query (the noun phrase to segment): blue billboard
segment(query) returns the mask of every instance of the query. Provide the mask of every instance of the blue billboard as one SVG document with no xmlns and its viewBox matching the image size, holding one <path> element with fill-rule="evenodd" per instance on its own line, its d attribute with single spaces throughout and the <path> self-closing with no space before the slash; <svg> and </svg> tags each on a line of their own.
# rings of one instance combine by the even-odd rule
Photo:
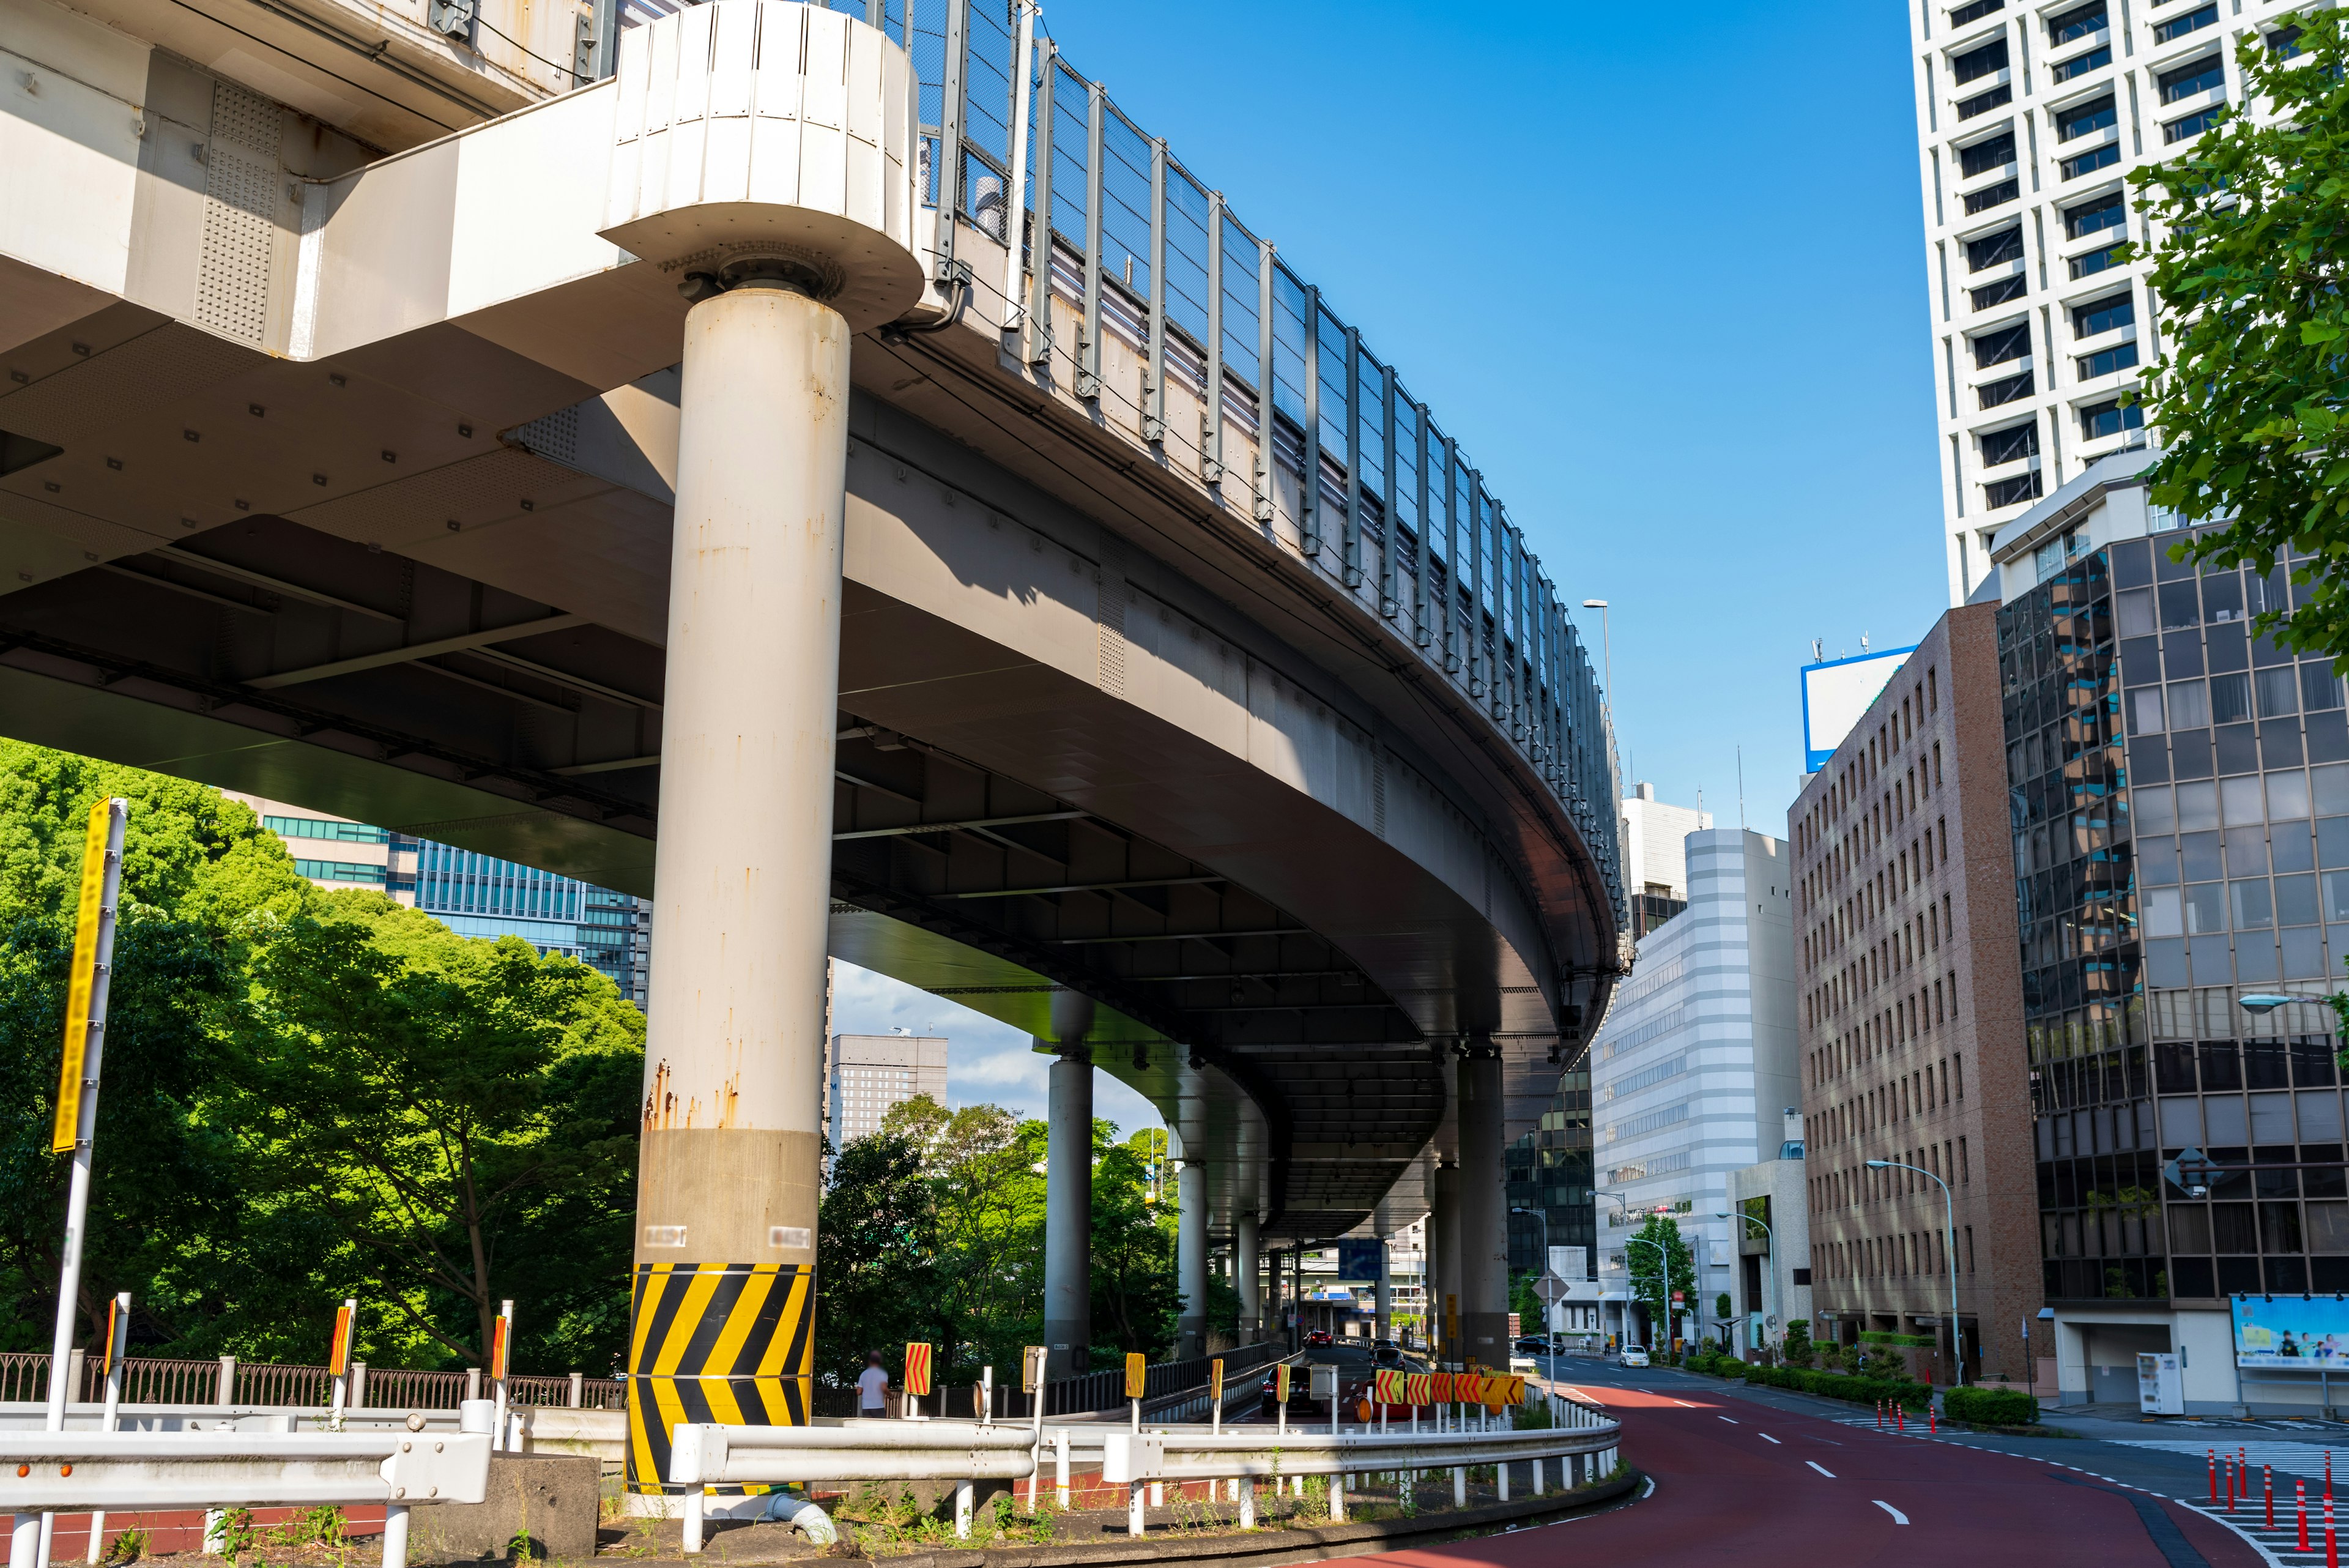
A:
<svg viewBox="0 0 2349 1568">
<path fill-rule="evenodd" d="M 2230 1303 L 2238 1366 L 2244 1369 L 2349 1371 L 2349 1302 L 2330 1298 L 2306 1299 L 2237 1296 Z"/>
<path fill-rule="evenodd" d="M 1821 770 L 1914 649 L 1913 646 L 1805 665 L 1801 670 L 1802 713 L 1806 773 Z"/>
</svg>

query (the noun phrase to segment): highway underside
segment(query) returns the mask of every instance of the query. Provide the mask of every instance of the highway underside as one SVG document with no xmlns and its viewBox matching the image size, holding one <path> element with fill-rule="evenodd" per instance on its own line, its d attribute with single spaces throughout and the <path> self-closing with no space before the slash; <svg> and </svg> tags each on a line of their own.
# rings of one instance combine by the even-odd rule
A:
<svg viewBox="0 0 2349 1568">
<path fill-rule="evenodd" d="M 1646 1500 L 1577 1520 L 1446 1545 L 1347 1560 L 1388 1568 L 1550 1568 L 1565 1561 L 1647 1564 L 1733 1563 L 1739 1568 L 1848 1568 L 1867 1564 L 1984 1568 L 2256 1568 L 2262 1556 L 2224 1527 L 2153 1492 L 2090 1474 L 2118 1449 L 2089 1441 L 2038 1444 L 2064 1451 L 2062 1461 L 1877 1433 L 1839 1410 L 1826 1417 L 1787 1408 L 1825 1405 L 1767 1393 L 1768 1404 L 1706 1378 L 1606 1371 L 1589 1381 L 1570 1381 L 1588 1361 L 1561 1366 L 1561 1381 L 1625 1418 L 1624 1457 L 1655 1480 Z"/>
</svg>

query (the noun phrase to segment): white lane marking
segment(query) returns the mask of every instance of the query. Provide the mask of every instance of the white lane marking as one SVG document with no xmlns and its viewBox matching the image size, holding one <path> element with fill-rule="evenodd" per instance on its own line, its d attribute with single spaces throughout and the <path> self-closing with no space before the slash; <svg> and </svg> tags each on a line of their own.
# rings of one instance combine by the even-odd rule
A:
<svg viewBox="0 0 2349 1568">
<path fill-rule="evenodd" d="M 1701 1407 L 1684 1400 L 1674 1399 L 1674 1402 L 1685 1407 L 1693 1408 Z"/>
<path fill-rule="evenodd" d="M 1837 1479 L 1832 1472 L 1827 1470 L 1816 1461 L 1806 1459 L 1806 1463 L 1820 1474 L 1829 1479 Z"/>
<path fill-rule="evenodd" d="M 1763 1439 L 1777 1446 L 1783 1446 L 1780 1440 L 1766 1433 L 1757 1433 Z"/>
<path fill-rule="evenodd" d="M 1870 1500 L 1878 1507 L 1886 1511 L 1897 1524 L 1907 1525 L 1910 1522 L 1906 1515 L 1888 1502 L 1881 1500 Z"/>
<path fill-rule="evenodd" d="M 1716 1417 L 1730 1424 L 1743 1424 L 1738 1422 L 1733 1418 L 1723 1416 L 1720 1416 Z"/>
</svg>

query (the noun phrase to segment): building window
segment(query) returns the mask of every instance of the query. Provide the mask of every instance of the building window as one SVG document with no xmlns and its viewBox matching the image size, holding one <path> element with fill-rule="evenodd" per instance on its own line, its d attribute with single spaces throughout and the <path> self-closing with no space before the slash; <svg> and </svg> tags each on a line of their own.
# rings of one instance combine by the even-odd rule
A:
<svg viewBox="0 0 2349 1568">
<path fill-rule="evenodd" d="M 2078 6 L 2049 18 L 2047 23 L 2050 48 L 2054 47 L 2106 29 L 2108 26 L 2106 0 L 2091 0 L 2090 4 Z"/>
<path fill-rule="evenodd" d="M 2168 43 L 2217 23 L 2219 16 L 2218 5 L 2214 3 L 2155 25 L 2154 35 L 2157 45 Z"/>
<path fill-rule="evenodd" d="M 2075 280 L 2099 273 L 2119 264 L 2120 242 L 2069 257 L 2067 264 L 2070 277 Z"/>
<path fill-rule="evenodd" d="M 1965 194 L 1964 204 L 1966 213 L 1971 215 L 2017 199 L 2019 195 L 2019 182 L 2013 179 L 2009 179 Z"/>
<path fill-rule="evenodd" d="M 2002 36 L 1974 49 L 1951 57 L 1950 64 L 1953 80 L 1959 86 L 2006 68 L 2009 63 L 2007 41 Z"/>
<path fill-rule="evenodd" d="M 2023 275 L 2016 274 L 1971 291 L 1969 296 L 1971 308 L 1979 312 L 2023 296 L 2027 290 L 2027 281 Z"/>
<path fill-rule="evenodd" d="M 2158 74 L 2157 78 L 2160 102 L 2165 104 L 2177 102 L 2224 87 L 2223 63 L 2220 56 L 2214 54 Z"/>
<path fill-rule="evenodd" d="M 2054 66 L 2051 73 L 2054 81 L 2058 84 L 2071 80 L 2110 64 L 2112 60 L 2111 47 L 2106 44 Z"/>
<path fill-rule="evenodd" d="M 1970 179 L 2015 161 L 2015 137 L 2010 130 L 1981 141 L 1958 149 L 1961 177 Z"/>
<path fill-rule="evenodd" d="M 2003 0 L 1971 0 L 1971 3 L 1951 9 L 1949 15 L 1949 22 L 1951 28 L 1961 27 L 1983 16 L 1993 14 L 2002 8 Z"/>
<path fill-rule="evenodd" d="M 1959 119 L 1962 121 L 2012 102 L 2013 91 L 2011 84 L 2002 84 L 1988 92 L 1959 102 L 1956 107 Z"/>
<path fill-rule="evenodd" d="M 1980 369 L 2026 357 L 2031 353 L 2030 325 L 2026 320 L 2005 328 L 1982 335 L 1970 339 L 1976 367 Z"/>
<path fill-rule="evenodd" d="M 2196 136 L 2218 122 L 2228 112 L 2228 106 L 2222 103 L 2209 106 L 2163 126 L 2164 144 L 2173 143 Z"/>
<path fill-rule="evenodd" d="M 2008 479 L 1987 483 L 1982 486 L 1986 509 L 1994 510 L 2038 498 L 2042 493 L 2040 472 L 2036 470 Z"/>
<path fill-rule="evenodd" d="M 2059 166 L 2061 180 L 2067 182 L 2101 169 L 2114 165 L 2120 160 L 2118 142 L 2109 142 L 2079 155 L 2062 160 Z"/>
<path fill-rule="evenodd" d="M 1969 272 L 1978 272 L 1992 266 L 2022 259 L 2023 252 L 2021 228 L 2019 224 L 2000 233 L 1965 242 Z"/>
<path fill-rule="evenodd" d="M 2101 98 L 2055 110 L 2057 141 L 2066 141 L 2116 124 L 2116 99 L 2108 93 Z"/>
<path fill-rule="evenodd" d="M 2067 237 L 2076 240 L 2103 230 L 2123 227 L 2127 222 L 2123 195 L 2117 191 L 2063 211 Z"/>
<path fill-rule="evenodd" d="M 1981 439 L 1982 462 L 1985 467 L 1992 467 L 2034 456 L 2039 452 L 2038 426 L 2035 421 L 1984 434 Z"/>
<path fill-rule="evenodd" d="M 2138 362 L 2137 347 L 2133 341 L 2120 344 L 2095 354 L 2081 357 L 2076 360 L 2078 379 L 2084 381 L 2092 379 L 2136 366 Z"/>
<path fill-rule="evenodd" d="M 2021 374 L 1984 383 L 1977 389 L 1978 407 L 1984 410 L 2031 396 L 2034 390 L 2034 372 L 2025 371 Z"/>
<path fill-rule="evenodd" d="M 387 843 L 389 836 L 386 829 L 349 821 L 266 815 L 262 818 L 264 827 L 283 837 L 294 837 L 358 843 Z"/>
<path fill-rule="evenodd" d="M 2117 434 L 2124 431 L 2143 429 L 2143 406 L 2133 402 L 2124 405 L 2122 400 L 2113 399 L 2084 407 L 2079 410 L 2083 441 L 2092 441 Z"/>
<path fill-rule="evenodd" d="M 2299 42 L 2302 30 L 2298 26 L 2290 26 L 2267 34 L 2264 41 L 2271 53 L 2282 58 L 2295 57 L 2301 51 Z"/>
<path fill-rule="evenodd" d="M 386 881 L 387 872 L 385 867 L 336 861 L 297 858 L 294 863 L 298 875 L 313 881 L 336 881 L 380 886 Z"/>
<path fill-rule="evenodd" d="M 2133 296 L 2129 292 L 2109 296 L 2075 306 L 2072 310 L 2075 337 L 2088 337 L 2134 324 Z"/>
</svg>

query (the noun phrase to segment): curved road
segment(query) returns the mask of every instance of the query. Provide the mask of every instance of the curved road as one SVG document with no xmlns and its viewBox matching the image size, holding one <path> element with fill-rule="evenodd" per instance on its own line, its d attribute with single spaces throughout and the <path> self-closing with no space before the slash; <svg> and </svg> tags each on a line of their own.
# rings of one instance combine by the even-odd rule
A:
<svg viewBox="0 0 2349 1568">
<path fill-rule="evenodd" d="M 1625 1416 L 1625 1457 L 1655 1480 L 1647 1500 L 1593 1516 L 1455 1544 L 1349 1560 L 1379 1568 L 1553 1568 L 1563 1553 L 1619 1563 L 1723 1563 L 1744 1568 L 1841 1568 L 1859 1564 L 1967 1568 L 2257 1568 L 2275 1562 L 2220 1524 L 2169 1500 L 2194 1492 L 2203 1464 L 2085 1440 L 2023 1439 L 2001 1449 L 1876 1433 L 1862 1413 L 1840 1404 L 1677 1374 L 1561 1361 L 1561 1384 Z"/>
</svg>

